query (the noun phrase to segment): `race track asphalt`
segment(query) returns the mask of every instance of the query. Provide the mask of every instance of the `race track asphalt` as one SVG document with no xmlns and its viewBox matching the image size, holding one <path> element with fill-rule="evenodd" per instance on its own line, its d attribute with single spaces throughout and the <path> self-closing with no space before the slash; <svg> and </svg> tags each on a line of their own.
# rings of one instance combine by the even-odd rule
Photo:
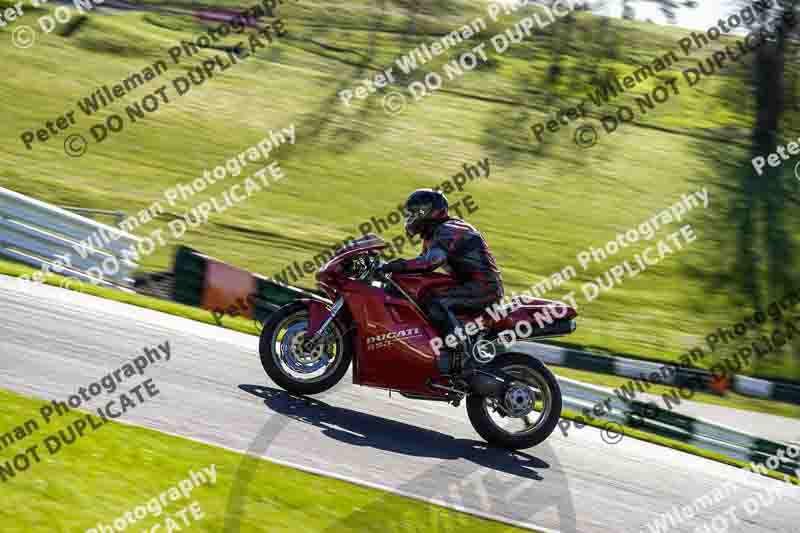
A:
<svg viewBox="0 0 800 533">
<path fill-rule="evenodd" d="M 173 357 L 144 370 L 161 392 L 159 396 L 126 414 L 124 421 L 236 450 L 250 452 L 274 461 L 440 503 L 544 531 L 602 533 L 667 531 L 649 528 L 646 524 L 674 506 L 686 506 L 734 478 L 737 469 L 627 437 L 613 446 L 604 442 L 600 431 L 590 428 L 571 431 L 567 438 L 557 430 L 545 444 L 518 454 L 486 448 L 467 420 L 464 408 L 409 400 L 383 391 L 352 386 L 347 376 L 340 385 L 311 403 L 287 397 L 264 375 L 257 353 L 257 338 L 165 314 L 47 286 L 37 286 L 24 293 L 11 278 L 0 277 L 0 388 L 48 400 L 63 400 L 142 353 L 142 348 L 169 341 Z M 713 520 L 718 528 L 726 516 L 727 532 L 795 532 L 800 521 L 800 489 L 750 474 L 743 479 L 733 494 L 667 530 L 691 533 Z M 778 487 L 782 498 L 749 517 L 741 502 L 759 492 Z M 381 513 L 380 501 L 362 512 Z M 723 513 L 732 505 L 739 524 Z"/>
</svg>

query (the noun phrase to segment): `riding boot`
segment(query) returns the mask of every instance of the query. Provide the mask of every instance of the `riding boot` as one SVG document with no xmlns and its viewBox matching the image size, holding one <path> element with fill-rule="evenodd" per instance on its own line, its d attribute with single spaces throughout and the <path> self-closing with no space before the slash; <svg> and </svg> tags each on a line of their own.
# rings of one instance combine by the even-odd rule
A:
<svg viewBox="0 0 800 533">
<path fill-rule="evenodd" d="M 451 365 L 451 373 L 454 375 L 461 375 L 465 367 L 468 363 L 470 359 L 473 347 L 472 342 L 469 336 L 465 335 L 465 329 L 461 321 L 457 319 L 453 312 L 448 307 L 447 312 L 450 328 L 449 332 L 461 331 L 462 335 L 457 337 L 456 345 L 453 349 L 455 356 Z"/>
<path fill-rule="evenodd" d="M 457 351 L 452 349 L 441 349 L 437 358 L 437 364 L 440 374 L 445 375 L 453 375 L 453 371 L 455 370 L 455 365 L 459 357 Z"/>
</svg>

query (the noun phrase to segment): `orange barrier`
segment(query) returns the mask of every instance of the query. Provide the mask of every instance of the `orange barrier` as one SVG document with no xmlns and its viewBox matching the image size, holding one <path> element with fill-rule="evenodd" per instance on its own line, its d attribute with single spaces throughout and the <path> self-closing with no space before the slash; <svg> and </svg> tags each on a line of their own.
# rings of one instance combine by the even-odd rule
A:
<svg viewBox="0 0 800 533">
<path fill-rule="evenodd" d="M 252 304 L 256 290 L 256 278 L 249 272 L 239 268 L 209 259 L 207 263 L 202 301 L 202 307 L 213 312 L 235 316 L 243 316 L 251 319 L 255 317 L 255 310 Z"/>
</svg>

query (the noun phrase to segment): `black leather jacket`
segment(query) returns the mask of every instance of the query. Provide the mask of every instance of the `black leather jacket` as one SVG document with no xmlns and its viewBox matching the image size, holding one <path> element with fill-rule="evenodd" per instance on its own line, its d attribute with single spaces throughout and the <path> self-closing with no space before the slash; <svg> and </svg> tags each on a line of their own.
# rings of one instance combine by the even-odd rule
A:
<svg viewBox="0 0 800 533">
<path fill-rule="evenodd" d="M 476 228 L 460 219 L 450 218 L 433 227 L 428 238 L 424 241 L 422 254 L 414 259 L 393 261 L 391 271 L 396 272 L 414 273 L 434 271 L 441 266 L 452 273 L 459 282 L 480 281 L 493 284 L 502 284 L 502 276 L 483 236 Z"/>
</svg>

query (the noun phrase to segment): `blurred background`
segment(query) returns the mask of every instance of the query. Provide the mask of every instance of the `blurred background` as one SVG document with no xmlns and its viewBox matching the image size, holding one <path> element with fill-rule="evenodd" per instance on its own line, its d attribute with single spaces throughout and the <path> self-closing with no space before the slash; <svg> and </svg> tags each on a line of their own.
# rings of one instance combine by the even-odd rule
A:
<svg viewBox="0 0 800 533">
<path fill-rule="evenodd" d="M 771 1 L 753 22 L 685 56 L 677 42 L 747 9 L 749 2 L 605 1 L 578 3 L 574 11 L 498 53 L 487 41 L 533 13 L 543 13 L 549 2 L 529 3 L 493 20 L 488 2 L 453 0 L 302 0 L 279 3 L 270 17 L 258 17 L 243 35 L 229 35 L 175 66 L 167 51 L 182 41 L 190 41 L 252 5 L 239 0 L 106 2 L 80 15 L 73 4 L 23 5 L 24 16 L 0 28 L 5 74 L 1 82 L 0 186 L 54 205 L 136 214 L 162 198 L 164 189 L 193 180 L 257 143 L 270 132 L 296 125 L 296 142 L 271 152 L 287 178 L 174 240 L 166 226 L 205 198 L 217 197 L 234 182 L 229 177 L 161 214 L 141 231 L 142 236 L 162 227 L 170 245 L 141 260 L 141 272 L 170 272 L 177 244 L 188 246 L 235 266 L 270 277 L 359 232 L 358 225 L 374 216 L 385 217 L 416 188 L 437 186 L 471 164 L 489 158 L 490 178 L 473 181 L 449 197 L 452 203 L 471 195 L 480 210 L 464 216 L 484 233 L 500 264 L 509 292 L 522 290 L 573 264 L 578 275 L 544 296 L 555 299 L 576 290 L 655 242 L 641 242 L 603 262 L 580 269 L 575 255 L 591 246 L 598 249 L 693 191 L 709 189 L 710 208 L 692 210 L 687 219 L 699 238 L 690 246 L 589 302 L 579 298 L 581 323 L 569 346 L 654 360 L 673 361 L 720 327 L 732 325 L 791 291 L 797 283 L 800 186 L 793 159 L 758 176 L 750 161 L 800 138 L 797 31 L 785 32 L 690 87 L 681 74 L 760 27 L 770 27 L 795 6 L 791 2 Z M 222 72 L 97 144 L 88 130 L 216 54 L 237 53 L 237 43 L 280 18 L 287 32 L 243 61 Z M 112 86 L 161 59 L 169 62 L 169 71 L 88 117 L 76 105 L 104 85 Z M 405 76 L 394 61 L 424 43 L 430 44 L 480 16 L 488 27 Z M 791 382 L 800 381 L 800 339 L 794 339 L 741 373 Z M 590 97 L 611 78 L 628 76 L 672 51 L 681 59 L 599 106 Z M 345 106 L 338 94 L 394 65 L 396 82 Z M 28 150 L 20 136 L 74 110 L 77 124 Z M 555 112 L 586 102 L 587 116 L 537 140 L 531 126 L 555 118 Z M 443 74 L 445 65 L 486 40 L 487 60 L 451 81 Z M 636 101 L 674 77 L 681 92 L 642 114 Z M 446 79 L 441 88 L 416 102 L 406 87 L 435 71 Z M 598 120 L 625 105 L 637 111 L 635 119 L 608 135 Z M 62 143 L 71 133 L 82 133 L 90 143 L 83 157 L 67 157 Z M 595 147 L 578 147 L 574 141 L 576 126 L 592 123 L 599 134 Z M 69 19 L 44 32 L 39 21 L 63 5 L 72 11 Z M 26 49 L 12 44 L 12 35 L 22 24 L 35 31 L 35 42 Z M 406 95 L 402 112 L 387 113 L 383 97 L 394 90 Z M 754 340 L 779 326 L 771 321 L 746 335 Z M 381 235 L 388 240 L 402 233 L 398 224 Z M 313 275 L 295 284 L 313 290 Z M 680 228 L 675 224 L 659 232 L 657 240 Z M 113 225 L 115 219 L 93 214 L 100 221 Z M 0 0 L 3 12 L 14 3 Z"/>
</svg>

